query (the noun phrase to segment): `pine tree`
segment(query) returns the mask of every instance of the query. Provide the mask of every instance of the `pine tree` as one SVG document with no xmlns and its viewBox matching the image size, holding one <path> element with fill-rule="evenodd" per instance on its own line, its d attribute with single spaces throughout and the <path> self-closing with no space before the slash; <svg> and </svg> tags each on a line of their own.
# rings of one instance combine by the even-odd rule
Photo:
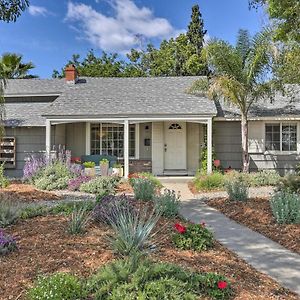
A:
<svg viewBox="0 0 300 300">
<path fill-rule="evenodd" d="M 204 29 L 204 22 L 202 18 L 202 15 L 200 11 L 199 5 L 193 5 L 192 10 L 191 21 L 188 27 L 188 30 L 187 35 L 189 40 L 191 44 L 195 46 L 198 56 L 201 52 L 203 47 L 204 40 L 204 37 L 207 32 L 208 31 Z"/>
</svg>

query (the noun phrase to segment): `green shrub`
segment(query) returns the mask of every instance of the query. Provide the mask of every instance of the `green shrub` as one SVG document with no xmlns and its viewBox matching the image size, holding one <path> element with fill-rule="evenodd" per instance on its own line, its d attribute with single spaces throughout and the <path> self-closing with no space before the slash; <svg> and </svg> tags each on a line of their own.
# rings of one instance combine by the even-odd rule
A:
<svg viewBox="0 0 300 300">
<path fill-rule="evenodd" d="M 194 184 L 197 190 L 200 191 L 208 191 L 218 189 L 220 189 L 224 187 L 224 175 L 218 172 L 215 172 L 209 175 L 197 175 L 197 176 L 194 181 Z"/>
<path fill-rule="evenodd" d="M 134 181 L 133 185 L 134 195 L 137 200 L 141 200 L 148 201 L 153 199 L 155 192 L 155 186 L 153 182 L 147 179 L 143 178 L 136 178 Z"/>
<path fill-rule="evenodd" d="M 300 176 L 298 175 L 289 175 L 281 179 L 278 185 L 278 190 L 285 191 L 291 193 L 300 193 Z"/>
<path fill-rule="evenodd" d="M 254 186 L 276 186 L 279 182 L 281 180 L 281 176 L 274 170 L 264 170 L 254 173 L 250 173 L 251 179 L 251 185 Z"/>
<path fill-rule="evenodd" d="M 9 182 L 7 178 L 5 177 L 4 172 L 4 168 L 5 164 L 4 162 L 0 164 L 0 188 L 6 188 L 9 184 Z"/>
<path fill-rule="evenodd" d="M 74 300 L 85 299 L 87 295 L 86 294 L 84 286 L 81 281 L 81 280 L 74 276 L 70 274 L 64 273 L 57 273 L 50 276 L 45 277 L 41 277 L 37 280 L 32 288 L 28 291 L 27 298 L 30 300 Z"/>
<path fill-rule="evenodd" d="M 85 232 L 86 228 L 87 225 L 91 218 L 91 214 L 87 207 L 83 207 L 78 209 L 77 210 L 75 206 L 74 209 L 71 215 L 68 225 L 68 232 L 71 234 L 81 234 Z"/>
<path fill-rule="evenodd" d="M 67 216 L 72 214 L 74 210 L 79 210 L 84 208 L 87 211 L 92 211 L 94 208 L 96 204 L 92 201 L 70 201 L 72 202 L 68 202 L 60 203 L 50 208 L 49 214 L 57 215 L 61 214 Z"/>
<path fill-rule="evenodd" d="M 165 189 L 163 193 L 154 197 L 155 209 L 158 211 L 164 216 L 170 218 L 175 217 L 178 215 L 180 207 L 180 194 L 176 195 L 175 191 L 171 190 Z"/>
<path fill-rule="evenodd" d="M 101 176 L 102 177 L 96 177 L 90 181 L 82 184 L 80 187 L 80 191 L 93 194 L 102 195 L 102 196 L 110 194 L 114 194 L 115 192 L 116 187 L 120 179 L 115 176 L 110 176 L 105 177 Z"/>
<path fill-rule="evenodd" d="M 179 224 L 175 224 L 176 233 L 174 233 L 172 238 L 173 242 L 177 248 L 185 250 L 192 250 L 199 251 L 206 250 L 212 247 L 214 240 L 213 235 L 211 231 L 205 227 L 205 224 L 189 224 L 186 227 Z"/>
<path fill-rule="evenodd" d="M 160 214 L 154 211 L 150 212 L 146 209 L 137 210 L 133 210 L 130 208 L 125 208 L 120 202 L 120 205 L 115 205 L 114 210 L 110 215 L 109 222 L 112 227 L 115 233 L 109 237 L 110 242 L 115 252 L 121 255 L 125 256 L 134 254 L 138 252 L 143 252 L 148 251 L 151 246 L 148 241 L 152 238 L 152 232 L 160 217 Z"/>
<path fill-rule="evenodd" d="M 26 205 L 22 210 L 20 216 L 21 219 L 28 219 L 40 216 L 44 216 L 49 214 L 51 210 L 51 208 L 45 205 Z"/>
<path fill-rule="evenodd" d="M 300 198 L 297 194 L 293 193 L 285 192 L 280 192 L 273 195 L 273 196 L 270 201 L 270 203 L 273 215 L 277 223 L 282 224 L 299 224 L 300 222 Z"/>
<path fill-rule="evenodd" d="M 153 262 L 148 260 L 136 260 L 131 258 L 124 260 L 119 260 L 106 265 L 99 269 L 97 273 L 88 280 L 87 288 L 93 299 L 97 300 L 104 299 L 126 300 L 137 299 L 166 300 L 194 300 L 209 296 L 215 299 L 228 299 L 231 294 L 230 282 L 223 276 L 211 273 L 194 273 L 183 269 L 173 264 Z M 226 288 L 220 289 L 218 286 L 221 281 L 226 283 Z"/>
<path fill-rule="evenodd" d="M 68 187 L 68 183 L 70 179 L 75 175 L 71 173 L 71 172 L 66 165 L 59 162 L 55 163 L 47 166 L 43 169 L 35 176 L 34 180 L 34 184 L 38 189 L 45 190 L 60 190 L 65 189 Z"/>
<path fill-rule="evenodd" d="M 87 162 L 84 162 L 83 165 L 85 168 L 94 168 L 95 166 L 95 162 L 89 162 L 91 161 Z"/>
<path fill-rule="evenodd" d="M 249 193 L 249 190 L 248 183 L 244 181 L 243 177 L 238 177 L 231 181 L 227 181 L 225 185 L 229 200 L 234 201 L 247 201 Z"/>
<path fill-rule="evenodd" d="M 148 179 L 149 180 L 153 183 L 156 188 L 161 189 L 163 186 L 159 179 L 155 176 L 152 174 L 148 172 L 142 172 L 138 173 L 134 173 L 129 175 L 129 182 L 133 187 L 135 179 L 140 178 Z"/>
<path fill-rule="evenodd" d="M 19 218 L 21 214 L 22 208 L 21 204 L 13 202 L 14 201 L 4 200 L 0 202 L 0 227 L 5 227 L 15 223 Z"/>
</svg>

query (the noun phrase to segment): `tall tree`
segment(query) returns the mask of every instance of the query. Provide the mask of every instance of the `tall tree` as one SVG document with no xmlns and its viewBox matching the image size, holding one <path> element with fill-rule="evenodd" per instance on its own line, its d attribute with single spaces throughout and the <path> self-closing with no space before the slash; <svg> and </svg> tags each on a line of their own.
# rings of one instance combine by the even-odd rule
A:
<svg viewBox="0 0 300 300">
<path fill-rule="evenodd" d="M 15 22 L 22 12 L 26 10 L 26 9 L 29 5 L 29 0 L 0 0 L 0 21 L 11 22 Z"/>
<path fill-rule="evenodd" d="M 275 35 L 276 40 L 286 41 L 291 40 L 298 42 L 300 42 L 300 0 L 250 0 L 249 3 L 250 7 L 256 7 L 260 5 L 266 6 L 267 11 L 269 14 L 271 19 L 274 20 L 276 28 Z"/>
<path fill-rule="evenodd" d="M 4 125 L 5 111 L 4 102 L 5 104 L 4 97 L 4 90 L 6 86 L 6 79 L 3 73 L 3 70 L 1 64 L 0 65 L 0 139 L 3 137 L 4 133 Z"/>
<path fill-rule="evenodd" d="M 22 55 L 20 55 L 13 53 L 4 53 L 0 59 L 0 63 L 2 70 L 2 76 L 7 79 L 23 78 L 27 78 L 36 77 L 28 75 L 29 71 L 34 68 L 34 66 L 32 62 L 30 62 L 26 63 L 22 62 Z"/>
<path fill-rule="evenodd" d="M 215 40 L 209 43 L 206 49 L 207 60 L 211 71 L 211 75 L 209 79 L 196 81 L 190 89 L 190 92 L 196 94 L 206 92 L 210 98 L 217 100 L 224 101 L 238 108 L 240 112 L 241 118 L 242 152 L 243 168 L 243 172 L 249 172 L 248 135 L 248 113 L 253 103 L 264 98 L 269 100 L 274 94 L 277 87 L 276 80 L 269 80 L 270 73 L 273 63 L 273 49 L 271 41 L 271 34 L 267 31 L 258 34 L 252 38 L 244 31 L 240 31 L 238 37 L 236 47 L 222 40 Z"/>
<path fill-rule="evenodd" d="M 197 54 L 200 55 L 201 51 L 202 51 L 204 42 L 204 38 L 207 32 L 208 31 L 204 29 L 204 23 L 201 12 L 200 11 L 199 5 L 194 5 L 192 8 L 192 12 L 190 24 L 188 26 L 187 36 L 190 42 L 196 49 Z"/>
</svg>

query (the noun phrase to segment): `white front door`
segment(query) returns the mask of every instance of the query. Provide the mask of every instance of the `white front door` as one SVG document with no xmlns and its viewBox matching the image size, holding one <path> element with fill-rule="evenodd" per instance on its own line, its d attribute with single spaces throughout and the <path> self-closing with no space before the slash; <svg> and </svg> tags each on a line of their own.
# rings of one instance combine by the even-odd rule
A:
<svg viewBox="0 0 300 300">
<path fill-rule="evenodd" d="M 186 122 L 179 122 L 173 121 L 175 122 L 165 122 L 164 127 L 164 142 L 165 140 L 164 149 L 164 166 L 165 170 L 186 170 L 187 166 L 186 149 L 187 145 L 186 140 Z"/>
</svg>

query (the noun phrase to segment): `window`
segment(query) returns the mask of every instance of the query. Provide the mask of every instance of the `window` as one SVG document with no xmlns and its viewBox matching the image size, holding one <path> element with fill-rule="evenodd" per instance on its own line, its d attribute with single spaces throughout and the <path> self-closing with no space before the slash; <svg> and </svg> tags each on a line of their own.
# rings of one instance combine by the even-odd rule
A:
<svg viewBox="0 0 300 300">
<path fill-rule="evenodd" d="M 91 154 L 94 155 L 100 155 L 98 154 L 117 156 L 115 157 L 122 158 L 124 153 L 124 125 L 119 124 L 100 123 L 102 124 L 91 124 Z M 131 124 L 129 128 L 129 157 L 135 157 L 135 134 L 136 130 L 134 124 Z"/>
<path fill-rule="evenodd" d="M 174 130 L 179 129 L 179 130 L 183 128 L 179 125 L 180 124 L 174 123 L 169 126 L 169 130 Z"/>
<path fill-rule="evenodd" d="M 297 151 L 297 124 L 276 123 L 274 124 L 266 124 L 265 126 L 265 130 L 266 134 L 265 139 L 266 140 L 265 147 L 267 151 Z"/>
</svg>

